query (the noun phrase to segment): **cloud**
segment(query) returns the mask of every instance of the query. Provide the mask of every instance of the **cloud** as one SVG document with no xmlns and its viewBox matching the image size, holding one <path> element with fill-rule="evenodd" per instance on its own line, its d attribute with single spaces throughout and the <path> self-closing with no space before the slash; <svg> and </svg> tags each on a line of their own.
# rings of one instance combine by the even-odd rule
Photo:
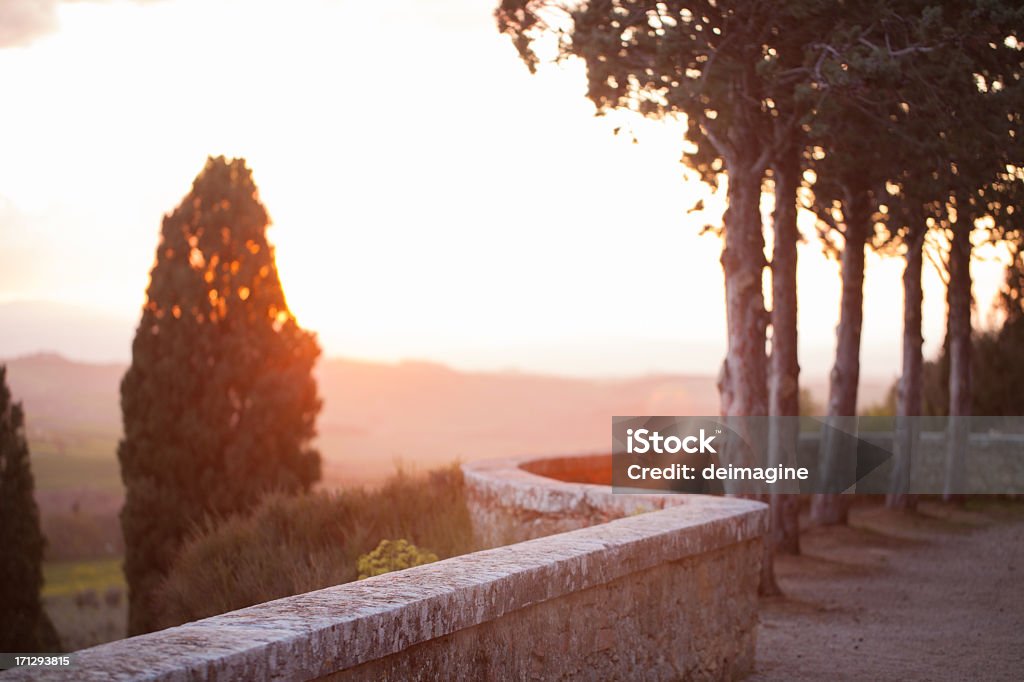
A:
<svg viewBox="0 0 1024 682">
<path fill-rule="evenodd" d="M 31 289 L 40 283 L 40 272 L 36 265 L 42 262 L 41 257 L 46 255 L 33 244 L 33 233 L 30 219 L 4 196 L 0 194 L 0 242 L 5 246 L 0 252 L 0 299 L 23 288 Z"/>
<path fill-rule="evenodd" d="M 81 0 L 0 0 L 0 49 L 27 46 L 35 40 L 58 29 L 57 10 L 59 4 L 77 2 Z M 131 0 L 140 4 L 157 1 L 155 0 Z M 102 2 L 110 0 L 92 0 L 96 2 Z"/>
<path fill-rule="evenodd" d="M 59 0 L 39 0 L 35 1 L 11 0 L 0 0 L 0 48 L 17 47 L 27 45 L 37 38 L 56 30 L 57 26 L 56 7 Z"/>
</svg>

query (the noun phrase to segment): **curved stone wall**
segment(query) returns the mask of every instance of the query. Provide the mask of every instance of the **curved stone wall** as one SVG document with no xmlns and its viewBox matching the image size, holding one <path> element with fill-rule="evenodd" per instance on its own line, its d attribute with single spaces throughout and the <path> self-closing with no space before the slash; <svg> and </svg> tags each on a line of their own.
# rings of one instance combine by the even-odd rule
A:
<svg viewBox="0 0 1024 682">
<path fill-rule="evenodd" d="M 0 674 L 2 679 L 145 680 L 374 680 L 583 679 L 716 680 L 736 678 L 750 669 L 753 661 L 762 537 L 767 527 L 766 506 L 746 499 L 613 495 L 608 487 L 559 481 L 523 469 L 555 471 L 557 463 L 534 460 L 507 460 L 464 466 L 474 519 L 483 535 L 536 536 L 550 530 L 572 530 L 258 605 L 162 631 L 76 652 L 72 670 L 19 670 Z M 584 459 L 568 458 L 569 468 L 587 469 Z"/>
<path fill-rule="evenodd" d="M 611 491 L 611 455 L 588 455 L 554 457 L 529 457 L 471 462 L 462 465 L 466 482 L 468 502 L 478 541 L 484 546 L 498 546 L 581 528 L 637 514 L 681 505 L 694 520 L 730 504 L 728 498 L 672 494 L 618 494 Z"/>
</svg>

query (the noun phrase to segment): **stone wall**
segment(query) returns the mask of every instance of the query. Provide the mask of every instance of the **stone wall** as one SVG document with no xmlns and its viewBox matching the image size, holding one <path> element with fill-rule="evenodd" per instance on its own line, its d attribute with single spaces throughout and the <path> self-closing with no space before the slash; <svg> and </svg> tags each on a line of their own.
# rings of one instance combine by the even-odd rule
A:
<svg viewBox="0 0 1024 682">
<path fill-rule="evenodd" d="M 497 546 L 585 527 L 636 514 L 678 506 L 685 508 L 684 514 L 696 520 L 722 506 L 722 498 L 673 494 L 616 494 L 611 491 L 611 455 L 582 455 L 572 457 L 483 460 L 462 465 L 466 481 L 467 497 L 477 539 L 483 546 Z M 589 482 L 604 479 L 604 484 Z"/>
<path fill-rule="evenodd" d="M 589 680 L 641 679 L 654 680 L 730 680 L 753 668 L 757 614 L 757 575 L 750 570 L 760 562 L 760 543 L 749 540 L 679 561 L 670 561 L 583 589 L 573 589 L 561 597 L 530 604 L 503 617 L 427 641 L 391 655 L 325 678 L 332 680 L 529 680 L 558 679 Z M 528 589 L 543 589 L 539 584 Z"/>
<path fill-rule="evenodd" d="M 492 518 L 502 523 L 521 514 L 534 514 L 533 534 L 554 527 L 581 526 L 618 515 L 624 518 L 267 603 L 162 631 L 84 650 L 76 655 L 74 671 L 13 671 L 2 679 L 288 680 L 471 679 L 731 679 L 749 670 L 753 662 L 761 539 L 768 525 L 765 505 L 742 499 L 678 497 L 671 501 L 652 496 L 616 496 L 599 486 L 564 483 L 525 472 L 514 461 L 488 467 L 467 466 L 466 475 L 480 529 Z M 481 504 L 490 495 L 504 510 L 491 516 Z M 504 475 L 514 479 L 510 488 L 499 484 Z"/>
</svg>

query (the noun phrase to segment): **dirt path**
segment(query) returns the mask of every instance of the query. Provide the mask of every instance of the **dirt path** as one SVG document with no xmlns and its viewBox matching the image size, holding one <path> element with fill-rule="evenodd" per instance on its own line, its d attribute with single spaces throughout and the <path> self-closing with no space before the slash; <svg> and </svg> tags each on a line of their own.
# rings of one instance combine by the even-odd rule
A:
<svg viewBox="0 0 1024 682">
<path fill-rule="evenodd" d="M 802 537 L 804 554 L 799 557 L 779 557 L 777 572 L 785 597 L 762 600 L 756 669 L 746 680 L 1024 680 L 1024 505 L 993 501 L 971 511 L 952 511 L 938 504 L 923 504 L 918 515 L 895 514 L 873 505 L 853 509 L 850 528 L 813 529 Z"/>
</svg>

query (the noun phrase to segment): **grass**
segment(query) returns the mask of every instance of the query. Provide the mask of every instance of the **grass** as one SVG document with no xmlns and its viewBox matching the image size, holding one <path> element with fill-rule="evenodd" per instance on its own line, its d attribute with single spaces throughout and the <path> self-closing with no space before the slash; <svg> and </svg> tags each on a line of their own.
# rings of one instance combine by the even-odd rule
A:
<svg viewBox="0 0 1024 682">
<path fill-rule="evenodd" d="M 122 559 L 119 557 L 92 561 L 73 561 L 45 562 L 43 566 L 44 580 L 43 597 L 65 596 L 88 590 L 104 592 L 112 587 L 124 589 L 125 581 L 121 565 Z"/>
<path fill-rule="evenodd" d="M 455 466 L 416 476 L 398 472 L 376 490 L 354 489 L 335 494 L 321 493 L 298 496 L 270 496 L 250 514 L 206 523 L 182 549 L 161 590 L 158 600 L 162 625 L 171 626 L 260 603 L 355 580 L 359 557 L 370 552 L 384 540 L 405 540 L 442 559 L 475 550 L 461 471 Z"/>
</svg>

